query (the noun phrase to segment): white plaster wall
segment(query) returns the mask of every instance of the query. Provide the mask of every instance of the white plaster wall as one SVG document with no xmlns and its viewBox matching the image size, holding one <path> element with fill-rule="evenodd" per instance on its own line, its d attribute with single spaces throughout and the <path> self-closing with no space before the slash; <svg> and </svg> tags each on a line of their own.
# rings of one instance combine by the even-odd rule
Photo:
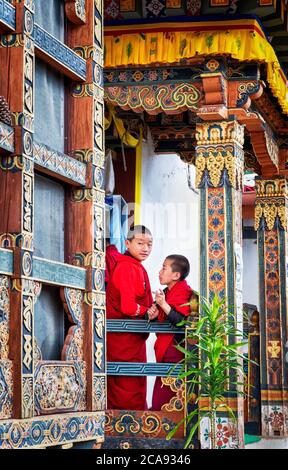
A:
<svg viewBox="0 0 288 470">
<path fill-rule="evenodd" d="M 259 308 L 259 299 L 258 288 L 259 284 L 258 273 L 258 260 L 257 245 L 253 239 L 244 239 L 243 242 L 243 303 L 247 303 L 255 305 Z"/>
<path fill-rule="evenodd" d="M 198 261 L 198 231 L 199 227 L 198 214 L 198 196 L 188 186 L 186 172 L 186 166 L 177 155 L 170 154 L 164 155 L 150 155 L 144 152 L 142 164 L 141 222 L 151 230 L 153 237 L 153 250 L 145 265 L 149 273 L 150 281 L 153 288 L 160 287 L 158 273 L 166 256 L 170 254 L 181 254 L 187 257 L 190 263 L 191 270 L 187 280 L 191 287 L 198 290 L 198 274 L 199 270 Z M 192 182 L 194 186 L 195 173 L 194 166 L 191 167 Z"/>
<path fill-rule="evenodd" d="M 243 303 L 248 303 L 256 305 L 259 310 L 259 284 L 258 261 L 258 257 L 257 244 L 256 240 L 250 239 L 244 239 L 243 242 Z M 247 219 L 243 222 L 245 227 L 254 227 L 254 219 Z"/>
<path fill-rule="evenodd" d="M 148 145 L 143 147 L 142 172 L 141 217 L 141 223 L 148 227 L 153 235 L 153 250 L 145 265 L 150 279 L 152 291 L 160 287 L 158 276 L 159 271 L 166 256 L 170 254 L 181 254 L 187 257 L 190 263 L 191 270 L 187 282 L 197 291 L 199 286 L 198 275 L 199 271 L 198 260 L 198 231 L 199 227 L 198 214 L 198 196 L 188 187 L 186 165 L 181 161 L 180 157 L 174 154 L 153 155 Z M 150 363 L 155 361 L 154 349 L 155 335 L 150 335 L 147 345 L 147 359 Z M 150 405 L 155 378 L 148 376 L 148 407 Z M 195 171 L 192 165 L 190 169 L 193 187 L 195 182 Z"/>
</svg>

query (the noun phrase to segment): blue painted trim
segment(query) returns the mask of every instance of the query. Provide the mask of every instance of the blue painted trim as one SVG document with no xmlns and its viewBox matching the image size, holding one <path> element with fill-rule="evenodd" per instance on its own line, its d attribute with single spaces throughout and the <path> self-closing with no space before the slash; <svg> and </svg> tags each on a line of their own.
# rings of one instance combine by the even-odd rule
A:
<svg viewBox="0 0 288 470">
<path fill-rule="evenodd" d="M 0 122 L 0 148 L 8 152 L 13 153 L 14 151 L 14 129 L 11 127 L 2 122 Z"/>
<path fill-rule="evenodd" d="M 59 445 L 71 442 L 84 442 L 90 440 L 97 440 L 102 442 L 104 437 L 104 430 L 105 416 L 104 412 L 93 412 L 69 413 L 19 420 L 14 419 L 8 420 L 0 420 L 0 448 L 12 449 L 16 448 L 18 449 L 33 448 Z"/>
<path fill-rule="evenodd" d="M 1 249 L 0 250 L 0 274 L 8 274 L 12 275 L 13 273 L 13 252 L 9 250 Z"/>
<path fill-rule="evenodd" d="M 9 29 L 14 31 L 16 27 L 16 11 L 15 7 L 5 0 L 0 0 L 0 23 Z"/>
<path fill-rule="evenodd" d="M 36 257 L 33 257 L 33 279 L 43 282 L 64 286 L 70 287 L 74 287 L 80 289 L 85 289 L 86 283 L 86 271 L 85 269 L 70 265 Z"/>
<path fill-rule="evenodd" d="M 147 333 L 166 333 L 183 334 L 186 330 L 182 327 L 174 327 L 168 322 L 149 322 L 146 320 L 113 320 L 109 319 L 111 320 L 107 320 L 107 332 L 124 332 Z"/>
<path fill-rule="evenodd" d="M 35 36 L 35 48 L 41 51 L 44 55 L 44 61 L 45 59 L 45 55 L 50 57 L 54 61 L 59 64 L 64 68 L 63 73 L 65 73 L 66 68 L 66 75 L 86 80 L 86 61 L 78 55 L 72 50 L 41 27 L 39 25 L 35 24 L 34 32 Z"/>
<path fill-rule="evenodd" d="M 59 176 L 63 177 L 71 182 L 77 183 L 79 185 L 85 186 L 86 178 L 86 164 L 59 152 L 54 150 L 47 146 L 43 144 L 39 144 L 34 141 L 33 147 L 33 151 L 34 163 L 46 169 L 55 174 L 55 176 Z"/>
<path fill-rule="evenodd" d="M 115 362 L 107 362 L 107 375 L 120 376 L 146 376 L 177 377 L 180 372 L 182 366 L 171 363 L 149 363 Z"/>
</svg>

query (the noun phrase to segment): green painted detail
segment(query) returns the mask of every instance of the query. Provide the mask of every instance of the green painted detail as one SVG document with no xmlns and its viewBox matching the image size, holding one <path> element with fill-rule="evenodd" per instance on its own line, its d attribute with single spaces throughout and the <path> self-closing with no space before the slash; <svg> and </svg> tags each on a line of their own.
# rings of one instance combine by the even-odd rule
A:
<svg viewBox="0 0 288 470">
<path fill-rule="evenodd" d="M 206 43 L 209 48 L 211 47 L 213 43 L 214 37 L 213 35 L 209 35 L 206 39 Z"/>
<path fill-rule="evenodd" d="M 244 437 L 244 441 L 245 445 L 250 444 L 257 442 L 258 442 L 262 439 L 261 438 L 260 436 L 252 436 L 254 435 L 245 434 Z"/>
<path fill-rule="evenodd" d="M 187 40 L 185 39 L 183 39 L 180 44 L 180 55 L 183 55 L 184 50 L 187 45 Z"/>
<path fill-rule="evenodd" d="M 132 44 L 129 42 L 127 46 L 127 54 L 128 58 L 130 57 L 132 52 L 133 48 Z"/>
</svg>

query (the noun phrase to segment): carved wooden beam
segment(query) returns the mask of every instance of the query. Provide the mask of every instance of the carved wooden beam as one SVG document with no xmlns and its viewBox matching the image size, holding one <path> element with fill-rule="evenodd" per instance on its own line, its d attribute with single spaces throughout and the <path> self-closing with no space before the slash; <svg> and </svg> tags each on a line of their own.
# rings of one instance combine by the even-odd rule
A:
<svg viewBox="0 0 288 470">
<path fill-rule="evenodd" d="M 215 73 L 201 74 L 203 88 L 204 94 L 204 103 L 199 109 L 197 114 L 201 119 L 206 120 L 212 120 L 227 119 L 228 115 L 227 104 L 227 80 L 223 77 L 222 73 Z"/>
<path fill-rule="evenodd" d="M 243 109 L 236 108 L 234 109 L 229 109 L 229 115 L 233 115 L 237 117 L 238 122 L 245 125 L 250 137 L 254 152 L 261 166 L 261 170 L 262 176 L 268 177 L 279 174 L 278 165 L 279 167 L 279 152 L 278 145 L 269 126 L 260 115 L 258 112 L 250 112 Z"/>
<path fill-rule="evenodd" d="M 65 0 L 65 10 L 67 17 L 72 23 L 77 24 L 85 24 L 86 22 L 86 0 Z"/>
</svg>

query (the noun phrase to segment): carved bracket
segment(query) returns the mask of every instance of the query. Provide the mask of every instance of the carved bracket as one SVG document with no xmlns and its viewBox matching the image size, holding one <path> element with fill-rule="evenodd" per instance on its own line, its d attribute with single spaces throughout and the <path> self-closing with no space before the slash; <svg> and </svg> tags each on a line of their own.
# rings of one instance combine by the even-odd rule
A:
<svg viewBox="0 0 288 470">
<path fill-rule="evenodd" d="M 86 0 L 65 0 L 65 10 L 67 17 L 72 23 L 80 25 L 86 23 Z"/>
<path fill-rule="evenodd" d="M 208 74 L 201 74 L 202 82 L 204 93 L 204 105 L 199 108 L 198 115 L 201 119 L 206 120 L 212 120 L 227 119 L 228 115 L 227 104 L 227 81 L 221 73 L 210 73 Z"/>
</svg>

